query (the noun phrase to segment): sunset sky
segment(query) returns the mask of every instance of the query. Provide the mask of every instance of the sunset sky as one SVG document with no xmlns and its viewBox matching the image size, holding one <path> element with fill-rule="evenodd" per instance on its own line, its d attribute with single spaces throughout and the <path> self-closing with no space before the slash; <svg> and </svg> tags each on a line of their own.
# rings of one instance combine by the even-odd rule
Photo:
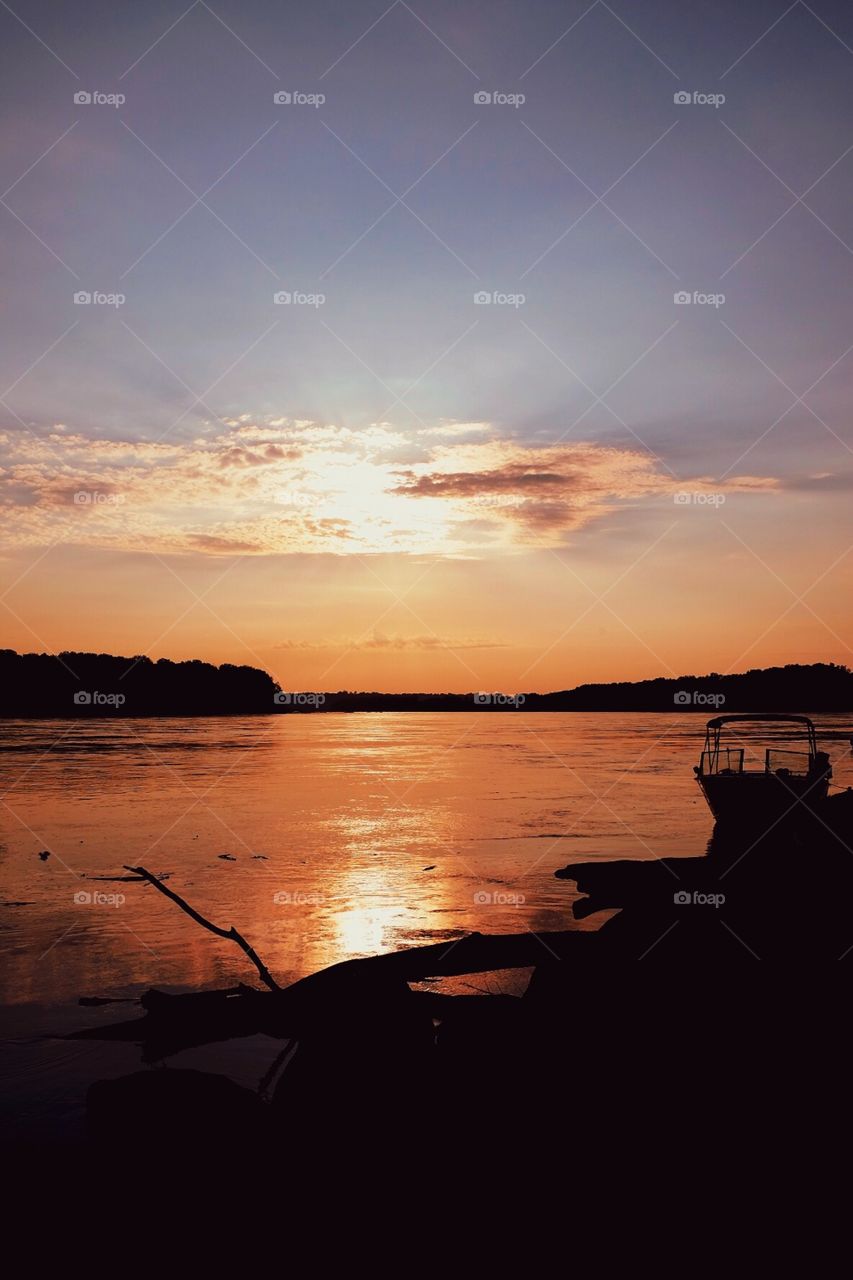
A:
<svg viewBox="0 0 853 1280">
<path fill-rule="evenodd" d="M 853 434 L 853 7 L 838 0 L 729 2 L 542 0 L 387 0 L 69 2 L 16 0 L 0 7 L 2 126 L 0 421 L 0 645 L 28 651 L 90 650 L 259 664 L 290 689 L 549 690 L 576 684 L 805 661 L 851 662 Z"/>
</svg>

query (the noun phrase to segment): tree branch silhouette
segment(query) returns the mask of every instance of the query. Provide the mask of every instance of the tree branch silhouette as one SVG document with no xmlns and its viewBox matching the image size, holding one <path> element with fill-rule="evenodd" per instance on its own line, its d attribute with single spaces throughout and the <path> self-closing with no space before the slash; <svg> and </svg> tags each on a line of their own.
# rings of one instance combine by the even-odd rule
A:
<svg viewBox="0 0 853 1280">
<path fill-rule="evenodd" d="M 187 914 L 200 925 L 217 936 L 236 942 L 255 966 L 263 982 L 273 991 L 282 990 L 252 947 L 233 925 L 227 930 L 215 925 L 204 917 L 177 894 L 166 886 L 144 867 L 132 867 L 125 864 L 124 868 L 151 884 L 180 907 Z"/>
</svg>

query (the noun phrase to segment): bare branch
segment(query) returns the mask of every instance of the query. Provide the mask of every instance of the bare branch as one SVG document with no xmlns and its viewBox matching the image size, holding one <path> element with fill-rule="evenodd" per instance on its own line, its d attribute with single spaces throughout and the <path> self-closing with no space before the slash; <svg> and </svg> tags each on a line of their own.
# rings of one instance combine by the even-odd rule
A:
<svg viewBox="0 0 853 1280">
<path fill-rule="evenodd" d="M 273 991 L 280 991 L 281 989 L 251 946 L 233 925 L 227 930 L 220 927 L 205 918 L 184 900 L 144 867 L 133 867 L 125 865 L 124 869 L 138 876 L 152 885 L 174 902 L 199 925 L 218 936 L 236 942 L 255 966 L 263 982 Z"/>
</svg>

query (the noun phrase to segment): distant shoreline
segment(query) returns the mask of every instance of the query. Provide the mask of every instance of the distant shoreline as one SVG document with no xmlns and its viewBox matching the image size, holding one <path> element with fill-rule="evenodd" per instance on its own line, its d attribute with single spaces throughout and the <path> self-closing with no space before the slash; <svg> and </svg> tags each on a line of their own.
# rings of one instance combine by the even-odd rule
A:
<svg viewBox="0 0 853 1280">
<path fill-rule="evenodd" d="M 368 712 L 486 714 L 512 715 L 549 712 L 636 713 L 711 716 L 739 712 L 853 713 L 853 671 L 833 662 L 765 668 L 734 674 L 709 673 L 633 681 L 587 684 L 543 694 L 511 689 L 457 693 L 350 691 L 318 692 L 284 687 L 263 669 L 226 663 L 218 667 L 198 660 L 177 662 L 89 653 L 23 654 L 0 649 L 0 719 L 85 720 L 364 713 Z"/>
<path fill-rule="evenodd" d="M 722 713 L 704 707 L 550 707 L 493 708 L 470 706 L 456 708 L 446 706 L 413 708 L 383 707 L 317 708 L 313 710 L 284 712 L 274 710 L 250 711 L 151 712 L 97 711 L 80 714 L 56 713 L 34 714 L 0 714 L 0 722 L 25 721 L 39 722 L 56 720 L 77 723 L 129 720 L 164 720 L 179 719 L 188 720 L 293 716 L 330 716 L 400 714 L 411 715 L 446 714 L 451 715 L 494 715 L 512 717 L 527 715 L 590 714 L 598 715 L 695 716 L 700 722 Z M 731 713 L 776 711 L 804 714 L 809 716 L 832 715 L 850 715 L 853 732 L 853 705 L 838 707 L 814 707 L 797 703 L 789 707 L 777 704 L 760 708 L 750 704 L 731 708 Z"/>
</svg>

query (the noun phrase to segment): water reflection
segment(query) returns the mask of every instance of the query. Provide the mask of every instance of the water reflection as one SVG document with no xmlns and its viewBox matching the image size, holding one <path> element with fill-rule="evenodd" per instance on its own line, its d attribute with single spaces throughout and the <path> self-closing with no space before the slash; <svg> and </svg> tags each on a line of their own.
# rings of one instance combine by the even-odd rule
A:
<svg viewBox="0 0 853 1280">
<path fill-rule="evenodd" d="M 550 928 L 569 924 L 570 885 L 554 879 L 554 870 L 576 859 L 694 855 L 704 852 L 712 823 L 691 775 L 704 725 L 700 716 L 472 715 L 332 715 L 185 721 L 6 722 L 0 768 L 4 836 L 0 859 L 0 942 L 5 1002 L 60 1001 L 91 994 L 118 995 L 146 985 L 207 986 L 251 978 L 234 946 L 204 934 L 151 888 L 92 880 L 122 874 L 122 863 L 141 864 L 172 875 L 172 886 L 218 924 L 236 924 L 283 982 L 339 960 L 468 931 L 515 931 L 546 919 Z M 840 786 L 853 782 L 847 723 L 819 716 L 819 730 L 839 734 L 827 743 Z M 120 907 L 75 902 L 75 893 L 115 889 L 125 895 Z"/>
</svg>

